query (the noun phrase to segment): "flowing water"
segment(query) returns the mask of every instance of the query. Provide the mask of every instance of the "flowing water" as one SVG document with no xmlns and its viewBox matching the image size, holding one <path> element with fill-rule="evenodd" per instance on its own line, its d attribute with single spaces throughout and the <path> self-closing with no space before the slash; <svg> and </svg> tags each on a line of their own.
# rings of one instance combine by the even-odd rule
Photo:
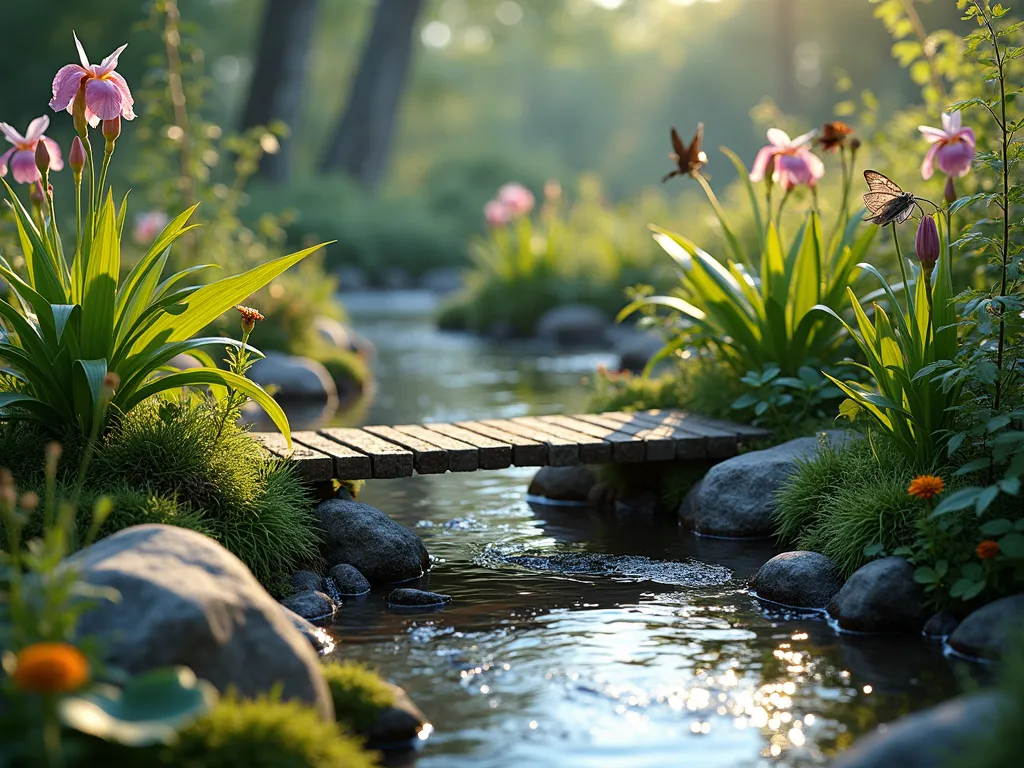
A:
<svg viewBox="0 0 1024 768">
<path fill-rule="evenodd" d="M 775 551 L 769 542 L 737 542 L 699 538 L 679 528 L 673 519 L 621 518 L 580 507 L 534 505 L 524 497 L 533 469 L 513 469 L 369 482 L 360 497 L 420 534 L 435 561 L 431 573 L 415 586 L 452 595 L 454 601 L 438 612 L 411 614 L 388 611 L 382 590 L 344 605 L 333 628 L 339 657 L 364 661 L 407 690 L 436 729 L 412 760 L 418 768 L 526 766 L 700 766 L 704 768 L 822 765 L 861 734 L 903 714 L 956 693 L 958 672 L 937 647 L 917 638 L 839 635 L 823 619 L 769 611 L 748 594 L 745 582 Z M 607 355 L 551 355 L 530 347 L 510 346 L 435 331 L 422 296 L 391 296 L 382 308 L 380 298 L 349 302 L 355 328 L 376 343 L 378 388 L 365 423 L 402 423 L 514 416 L 577 409 L 585 398 L 580 380 Z"/>
</svg>

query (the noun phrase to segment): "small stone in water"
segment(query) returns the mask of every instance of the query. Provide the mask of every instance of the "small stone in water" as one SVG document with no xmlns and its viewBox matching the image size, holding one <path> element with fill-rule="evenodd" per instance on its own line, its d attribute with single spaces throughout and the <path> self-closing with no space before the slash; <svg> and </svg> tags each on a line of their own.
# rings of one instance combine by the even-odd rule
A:
<svg viewBox="0 0 1024 768">
<path fill-rule="evenodd" d="M 399 588 L 392 591 L 387 598 L 388 605 L 406 607 L 430 607 L 444 605 L 452 600 L 451 596 L 427 591 L 409 588 Z"/>
<path fill-rule="evenodd" d="M 339 594 L 345 596 L 366 594 L 372 589 L 369 582 L 358 569 L 349 564 L 339 564 L 332 567 L 329 573 Z"/>
</svg>

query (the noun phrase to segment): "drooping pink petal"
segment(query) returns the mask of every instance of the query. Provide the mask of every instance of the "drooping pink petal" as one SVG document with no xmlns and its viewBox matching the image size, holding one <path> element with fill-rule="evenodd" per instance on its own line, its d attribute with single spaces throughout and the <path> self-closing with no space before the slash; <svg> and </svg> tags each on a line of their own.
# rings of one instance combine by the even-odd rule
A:
<svg viewBox="0 0 1024 768">
<path fill-rule="evenodd" d="M 35 155 L 34 150 L 19 150 L 14 153 L 10 161 L 10 166 L 15 180 L 20 183 L 31 183 L 40 179 L 40 173 L 35 161 Z"/>
<path fill-rule="evenodd" d="M 942 145 L 937 142 L 930 146 L 924 158 L 921 168 L 921 174 L 923 179 L 928 180 L 933 176 L 934 170 L 934 163 L 936 154 Z"/>
<path fill-rule="evenodd" d="M 50 120 L 48 116 L 44 115 L 33 120 L 29 125 L 25 135 L 26 142 L 33 142 L 37 141 L 42 137 L 49 125 Z"/>
<path fill-rule="evenodd" d="M 0 177 L 5 176 L 7 172 L 8 168 L 8 160 L 10 156 L 17 149 L 13 147 L 4 152 L 0 157 Z"/>
<path fill-rule="evenodd" d="M 767 168 L 769 163 L 776 153 L 776 148 L 771 145 L 761 148 L 758 152 L 752 166 L 749 176 L 750 181 L 755 183 L 764 180 Z"/>
<path fill-rule="evenodd" d="M 69 64 L 61 68 L 55 76 L 52 85 L 52 98 L 48 105 L 55 111 L 60 111 L 66 109 L 71 113 L 73 101 L 77 93 L 82 77 L 87 74 L 83 68 L 74 64 Z"/>
<path fill-rule="evenodd" d="M 812 178 L 809 183 L 813 185 L 815 181 L 823 177 L 825 173 L 825 167 L 823 161 L 815 154 L 805 147 L 800 149 L 798 154 L 805 162 L 810 172 Z"/>
<path fill-rule="evenodd" d="M 920 125 L 918 129 L 930 143 L 933 143 L 948 138 L 945 132 L 942 130 L 928 126 Z"/>
<path fill-rule="evenodd" d="M 767 139 L 772 145 L 778 148 L 789 148 L 791 145 L 791 140 L 787 133 L 777 128 L 770 128 L 767 132 Z"/>
<path fill-rule="evenodd" d="M 114 70 L 118 62 L 118 56 L 126 49 L 127 45 L 126 43 L 118 48 L 111 54 L 102 60 L 101 64 L 99 66 L 99 74 L 100 76 L 108 74 Z"/>
<path fill-rule="evenodd" d="M 973 150 L 976 145 L 975 135 L 972 128 L 967 127 L 960 130 L 958 137 L 960 138 L 969 144 Z"/>
<path fill-rule="evenodd" d="M 935 154 L 935 160 L 940 169 L 949 176 L 961 177 L 967 174 L 970 170 L 974 155 L 974 148 L 964 141 L 960 140 L 954 140 L 946 143 L 933 145 L 938 148 Z"/>
<path fill-rule="evenodd" d="M 791 140 L 790 141 L 790 147 L 801 147 L 810 144 L 813 140 L 816 134 L 816 130 L 812 130 Z"/>
<path fill-rule="evenodd" d="M 126 80 L 117 72 L 112 72 L 108 74 L 106 79 L 117 87 L 121 94 L 122 100 L 122 106 L 121 117 L 127 120 L 132 120 L 136 116 L 133 110 L 134 100 Z"/>
<path fill-rule="evenodd" d="M 117 85 L 108 80 L 90 79 L 86 83 L 86 110 L 99 120 L 106 120 L 121 116 L 123 96 Z"/>
<path fill-rule="evenodd" d="M 83 46 L 78 38 L 76 33 L 73 30 L 73 35 L 76 47 L 79 55 L 82 68 L 89 69 L 90 63 Z"/>
<path fill-rule="evenodd" d="M 780 169 L 780 175 L 784 187 L 789 188 L 798 184 L 813 184 L 814 177 L 806 157 L 811 153 L 806 152 L 788 153 L 779 155 L 777 164 Z"/>
<path fill-rule="evenodd" d="M 10 125 L 0 121 L 0 132 L 2 132 L 7 141 L 17 146 L 26 143 L 26 139 L 15 129 Z"/>
<path fill-rule="evenodd" d="M 50 158 L 50 171 L 60 171 L 64 166 L 61 149 L 58 143 L 53 139 L 44 136 L 40 139 L 47 148 Z"/>
</svg>

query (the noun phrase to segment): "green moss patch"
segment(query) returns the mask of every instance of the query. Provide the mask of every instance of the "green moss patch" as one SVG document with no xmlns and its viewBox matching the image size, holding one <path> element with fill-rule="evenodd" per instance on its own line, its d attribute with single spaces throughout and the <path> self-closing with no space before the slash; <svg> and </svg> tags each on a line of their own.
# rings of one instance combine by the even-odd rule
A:
<svg viewBox="0 0 1024 768">
<path fill-rule="evenodd" d="M 356 733 L 365 733 L 369 731 L 378 715 L 394 704 L 394 696 L 391 688 L 373 671 L 359 664 L 350 662 L 324 664 L 324 676 L 328 684 L 334 704 L 335 714 L 338 722 L 346 725 Z"/>
</svg>

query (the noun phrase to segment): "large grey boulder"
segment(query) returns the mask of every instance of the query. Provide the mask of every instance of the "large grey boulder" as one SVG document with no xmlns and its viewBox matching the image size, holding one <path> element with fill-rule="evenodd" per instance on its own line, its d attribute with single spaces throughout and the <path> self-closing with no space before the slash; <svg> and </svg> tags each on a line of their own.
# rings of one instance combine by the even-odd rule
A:
<svg viewBox="0 0 1024 768">
<path fill-rule="evenodd" d="M 327 401 L 337 398 L 336 386 L 330 374 L 322 364 L 307 358 L 271 351 L 266 353 L 266 358 L 256 361 L 247 375 L 256 383 L 264 387 L 273 386 L 277 388 L 275 396 L 280 399 Z"/>
<path fill-rule="evenodd" d="M 825 608 L 843 585 L 842 573 L 833 561 L 825 555 L 809 551 L 792 551 L 777 555 L 763 565 L 752 580 L 751 585 L 757 597 L 790 607 L 820 609 Z"/>
<path fill-rule="evenodd" d="M 775 509 L 775 495 L 785 481 L 796 469 L 799 461 L 811 458 L 819 446 L 819 436 L 795 439 L 771 448 L 747 453 L 726 460 L 712 467 L 701 481 L 690 490 L 679 511 L 682 522 L 699 534 L 735 538 L 754 538 L 771 536 L 773 532 L 773 517 Z M 842 432 L 829 432 L 826 439 L 840 443 L 844 438 Z"/>
<path fill-rule="evenodd" d="M 372 358 L 376 353 L 374 345 L 366 338 L 340 322 L 332 318 L 324 316 L 319 316 L 314 319 L 313 326 L 317 333 L 329 346 L 362 354 Z"/>
<path fill-rule="evenodd" d="M 996 600 L 972 612 L 957 626 L 948 639 L 949 646 L 956 652 L 969 657 L 991 660 L 1000 660 L 1012 641 L 1020 642 L 1020 638 L 1024 632 L 1024 593 Z"/>
<path fill-rule="evenodd" d="M 604 344 L 609 326 L 609 321 L 602 311 L 593 306 L 581 304 L 573 304 L 556 307 L 544 313 L 538 321 L 535 328 L 536 335 L 543 340 L 562 346 L 596 346 Z"/>
<path fill-rule="evenodd" d="M 87 584 L 114 588 L 121 596 L 116 603 L 105 602 L 82 615 L 77 629 L 81 636 L 98 636 L 110 662 L 132 674 L 170 665 L 185 665 L 223 692 L 233 687 L 243 696 L 255 696 L 280 686 L 283 698 L 315 706 L 324 718 L 333 719 L 333 706 L 315 651 L 278 604 L 263 588 L 239 559 L 213 540 L 193 531 L 165 525 L 144 525 L 125 529 L 74 554 L 67 562 Z"/>
<path fill-rule="evenodd" d="M 381 585 L 419 578 L 429 567 L 429 555 L 421 540 L 411 531 L 392 520 L 374 507 L 357 502 L 332 498 L 319 504 L 315 511 L 322 531 L 321 554 L 328 563 L 346 563 L 358 569 L 372 585 Z"/>
<path fill-rule="evenodd" d="M 1001 706 L 1001 700 L 998 694 L 988 692 L 959 697 L 932 708 L 905 717 L 860 739 L 848 750 L 837 757 L 830 768 L 942 768 L 951 764 L 953 758 L 965 756 L 973 746 L 993 737 Z"/>
<path fill-rule="evenodd" d="M 648 363 L 665 345 L 665 341 L 660 334 L 653 331 L 638 331 L 634 330 L 629 333 L 619 336 L 614 343 L 613 352 L 618 355 L 619 361 L 618 368 L 640 374 Z"/>
<path fill-rule="evenodd" d="M 842 629 L 859 632 L 883 633 L 921 630 L 928 616 L 922 586 L 914 581 L 914 567 L 900 557 L 891 556 L 870 562 L 854 572 L 828 606 L 828 613 L 836 619 Z"/>
<path fill-rule="evenodd" d="M 597 481 L 595 474 L 590 468 L 584 465 L 573 466 L 546 466 L 540 469 L 531 481 L 528 491 L 530 495 L 536 496 L 555 501 L 563 501 L 586 502 L 591 490 Z"/>
</svg>

